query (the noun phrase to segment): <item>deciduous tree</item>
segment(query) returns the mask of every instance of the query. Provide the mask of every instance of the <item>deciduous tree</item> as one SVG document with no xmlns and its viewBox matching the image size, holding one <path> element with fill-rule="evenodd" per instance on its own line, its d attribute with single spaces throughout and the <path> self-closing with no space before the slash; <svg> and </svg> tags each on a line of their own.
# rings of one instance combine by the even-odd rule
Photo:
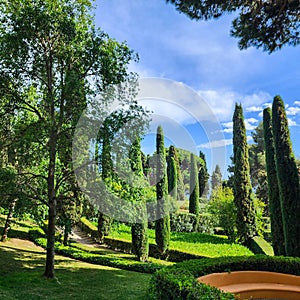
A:
<svg viewBox="0 0 300 300">
<path fill-rule="evenodd" d="M 71 147 L 74 128 L 87 102 L 91 99 L 108 84 L 120 83 L 128 74 L 126 68 L 129 62 L 134 56 L 132 51 L 124 44 L 119 44 L 100 31 L 95 29 L 90 11 L 92 5 L 90 1 L 68 0 L 23 1 L 17 0 L 1 2 L 0 11 L 0 61 L 1 77 L 8 81 L 5 95 L 12 94 L 7 112 L 20 114 L 26 110 L 36 115 L 33 130 L 39 145 L 39 155 L 45 158 L 43 168 L 35 168 L 34 179 L 45 180 L 48 210 L 47 250 L 45 276 L 50 278 L 54 278 L 54 255 L 55 227 L 57 212 L 57 202 L 65 176 L 60 167 L 59 158 L 59 150 L 60 146 Z M 68 133 L 69 143 L 60 145 L 64 139 L 60 138 Z M 69 161 L 69 174 L 72 174 L 72 162 Z"/>
</svg>

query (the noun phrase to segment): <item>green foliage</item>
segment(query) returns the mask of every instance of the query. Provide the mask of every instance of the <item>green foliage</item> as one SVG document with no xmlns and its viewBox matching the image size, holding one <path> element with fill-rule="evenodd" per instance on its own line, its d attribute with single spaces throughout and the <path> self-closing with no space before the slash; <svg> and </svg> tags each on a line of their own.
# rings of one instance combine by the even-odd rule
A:
<svg viewBox="0 0 300 300">
<path fill-rule="evenodd" d="M 161 257 L 167 257 L 167 253 L 169 248 L 170 238 L 170 218 L 169 205 L 167 195 L 168 191 L 167 190 L 168 186 L 166 170 L 166 163 L 164 141 L 164 136 L 162 127 L 158 126 L 157 130 L 156 141 L 157 164 L 156 167 L 156 188 L 157 210 L 157 219 L 155 223 L 156 243 L 161 254 Z"/>
<path fill-rule="evenodd" d="M 222 174 L 220 168 L 219 164 L 218 166 L 217 164 L 214 171 L 211 177 L 211 187 L 212 191 L 219 188 L 222 184 Z"/>
<path fill-rule="evenodd" d="M 298 18 L 299 10 L 299 5 L 298 1 L 226 1 L 221 1 L 211 0 L 207 1 L 191 0 L 187 1 L 183 0 L 165 0 L 175 5 L 176 9 L 193 19 L 200 20 L 216 19 L 229 13 L 234 13 L 235 18 L 232 22 L 231 34 L 235 37 L 239 38 L 239 49 L 245 49 L 251 46 L 260 48 L 271 53 L 276 50 L 281 49 L 284 44 L 296 46 L 300 43 L 299 34 L 299 22 Z"/>
<path fill-rule="evenodd" d="M 199 197 L 205 197 L 208 191 L 208 182 L 209 176 L 206 164 L 206 161 L 204 153 L 201 151 L 200 150 L 199 156 L 202 161 L 202 163 L 201 163 L 198 175 L 199 187 Z"/>
<path fill-rule="evenodd" d="M 252 188 L 250 180 L 250 169 L 248 157 L 248 147 L 247 143 L 246 130 L 244 122 L 243 110 L 241 105 L 236 104 L 233 119 L 233 150 L 234 154 L 233 158 L 234 168 L 234 187 L 233 191 L 234 195 L 234 201 L 237 208 L 237 217 L 236 221 L 238 238 L 241 243 L 248 244 L 251 238 L 257 234 L 257 228 L 255 210 Z"/>
<path fill-rule="evenodd" d="M 129 85 L 135 77 L 127 71 L 127 65 L 137 57 L 125 43 L 120 44 L 95 28 L 93 17 L 90 13 L 92 6 L 90 1 L 49 0 L 41 1 L 19 1 L 13 0 L 0 3 L 0 55 L 1 85 L 6 87 L 0 92 L 1 100 L 5 99 L 4 112 L 13 118 L 11 132 L 16 132 L 14 141 L 16 145 L 18 157 L 23 157 L 19 164 L 25 176 L 23 186 L 29 185 L 30 199 L 41 201 L 48 206 L 48 243 L 45 276 L 54 278 L 54 241 L 57 206 L 57 199 L 64 198 L 69 191 L 74 191 L 75 186 L 69 179 L 74 170 L 71 157 L 72 139 L 77 122 L 89 100 L 104 91 L 105 87 L 125 81 Z M 138 105 L 130 103 L 133 98 L 117 99 L 130 105 L 130 112 L 139 110 Z M 105 106 L 112 99 L 105 99 L 101 105 Z M 99 112 L 104 107 L 99 107 Z"/>
<path fill-rule="evenodd" d="M 249 153 L 250 175 L 252 187 L 255 192 L 256 197 L 258 198 L 266 204 L 264 214 L 268 216 L 269 214 L 269 201 L 268 192 L 267 177 L 265 157 L 264 141 L 263 132 L 263 122 L 260 122 L 258 126 L 254 130 L 251 134 L 254 142 L 254 144 L 249 145 Z"/>
<path fill-rule="evenodd" d="M 272 122 L 271 109 L 266 107 L 263 112 L 263 122 L 264 134 L 265 148 L 266 156 L 265 154 L 268 184 L 269 202 L 271 225 L 271 231 L 272 243 L 275 255 L 285 255 L 285 253 L 283 223 L 281 207 L 278 180 L 276 168 L 275 155 L 274 140 L 272 130 Z"/>
<path fill-rule="evenodd" d="M 300 242 L 299 238 L 300 226 L 300 187 L 298 171 L 291 143 L 289 130 L 288 126 L 288 122 L 283 101 L 280 96 L 276 96 L 273 101 L 272 110 L 272 127 L 275 147 L 276 167 L 279 186 L 280 198 L 283 221 L 283 227 L 285 246 L 286 255 L 291 256 L 296 256 L 300 257 Z"/>
<path fill-rule="evenodd" d="M 172 157 L 170 158 L 168 158 L 167 170 L 168 186 L 168 192 L 171 197 L 176 201 L 177 201 L 177 180 L 178 182 L 177 175 L 177 171 L 175 159 Z"/>
<path fill-rule="evenodd" d="M 132 251 L 137 257 L 141 261 L 147 261 L 148 257 L 149 248 L 148 241 L 148 236 L 147 232 L 148 226 L 148 220 L 146 203 L 145 199 L 142 194 L 142 191 L 140 191 L 140 195 L 138 195 L 136 205 L 137 206 L 136 211 L 136 220 L 139 222 L 132 224 L 131 233 L 132 231 Z M 134 174 L 139 177 L 143 177 L 143 171 L 140 141 L 140 138 L 136 138 L 131 147 L 129 155 L 130 159 L 131 168 Z"/>
<path fill-rule="evenodd" d="M 249 270 L 262 271 L 267 271 L 283 273 L 296 275 L 300 275 L 300 258 L 280 257 L 271 257 L 264 255 L 255 255 L 257 256 L 223 257 L 212 259 L 191 260 L 180 263 L 173 266 L 162 269 L 154 274 L 150 284 L 150 291 L 151 299 L 226 299 L 235 299 L 232 294 L 226 294 L 217 289 L 211 288 L 208 286 L 197 283 L 196 278 L 208 274 L 212 273 Z"/>
<path fill-rule="evenodd" d="M 234 198 L 232 189 L 228 187 L 220 187 L 212 193 L 211 200 L 208 204 L 208 210 L 211 215 L 213 215 L 216 223 L 215 226 L 218 227 L 222 227 L 225 233 L 231 241 L 236 241 L 236 226 L 237 210 L 234 202 Z"/>
<path fill-rule="evenodd" d="M 198 215 L 200 211 L 199 202 L 199 190 L 198 171 L 197 164 L 195 159 L 195 155 L 191 152 L 190 158 L 191 164 L 190 162 L 191 167 L 190 174 L 190 189 L 189 208 L 189 212 Z M 197 229 L 197 223 L 195 229 L 196 231 Z"/>
</svg>

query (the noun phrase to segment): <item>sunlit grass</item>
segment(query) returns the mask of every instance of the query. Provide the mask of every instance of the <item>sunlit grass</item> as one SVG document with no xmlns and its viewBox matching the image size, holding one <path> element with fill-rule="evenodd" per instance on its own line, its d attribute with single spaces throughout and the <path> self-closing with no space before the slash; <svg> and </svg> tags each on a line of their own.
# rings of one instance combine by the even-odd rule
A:
<svg viewBox="0 0 300 300">
<path fill-rule="evenodd" d="M 228 256 L 232 256 L 253 255 L 253 253 L 247 248 L 241 245 L 231 243 L 225 236 L 202 234 L 204 233 L 193 233 L 175 232 L 171 232 L 170 249 L 178 250 L 201 256 L 212 257 Z M 131 241 L 131 231 L 130 227 L 123 224 L 118 225 L 120 226 L 115 226 L 111 233 L 111 237 L 124 239 L 130 241 Z M 155 232 L 152 228 L 148 230 L 149 239 L 149 243 L 155 244 Z"/>
<path fill-rule="evenodd" d="M 146 299 L 147 289 L 151 275 L 127 271 L 114 268 L 97 265 L 81 262 L 61 256 L 56 255 L 55 271 L 57 279 L 53 280 L 48 280 L 42 276 L 45 264 L 45 250 L 24 239 L 10 238 L 6 243 L 0 243 L 0 299 L 10 300 L 15 299 L 29 300 L 44 299 L 81 299 L 128 299 L 139 300 Z M 20 224 L 13 224 L 11 233 L 15 236 L 27 234 L 28 229 Z M 3 227 L 3 222 L 1 222 L 0 228 L 0 232 Z"/>
</svg>

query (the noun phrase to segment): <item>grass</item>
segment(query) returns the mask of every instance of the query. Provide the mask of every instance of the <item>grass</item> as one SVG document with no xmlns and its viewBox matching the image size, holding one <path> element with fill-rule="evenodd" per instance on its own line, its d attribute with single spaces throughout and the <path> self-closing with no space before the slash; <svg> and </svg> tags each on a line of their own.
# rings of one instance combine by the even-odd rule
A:
<svg viewBox="0 0 300 300">
<path fill-rule="evenodd" d="M 122 270 L 115 268 L 107 267 L 81 262 L 61 256 L 56 255 L 56 274 L 57 280 L 47 280 L 42 275 L 44 270 L 45 260 L 45 251 L 27 240 L 16 238 L 10 238 L 6 243 L 0 243 L 0 299 L 10 300 L 15 299 L 29 300 L 46 299 L 101 299 L 110 299 L 139 300 L 146 299 L 149 282 L 151 275 Z M 25 222 L 18 222 L 13 224 L 11 234 L 16 237 L 26 238 L 29 224 Z M 0 216 L 0 231 L 3 227 L 3 221 Z"/>
<path fill-rule="evenodd" d="M 238 244 L 232 244 L 225 236 L 213 235 L 198 233 L 171 232 L 170 249 L 178 250 L 197 255 L 202 256 L 214 258 L 214 257 L 227 256 L 235 256 L 254 255 L 248 248 Z M 116 238 L 120 238 L 131 242 L 131 231 L 130 227 L 124 224 L 120 224 L 114 227 L 110 237 Z M 148 230 L 149 238 L 149 243 L 155 244 L 155 231 L 150 229 Z"/>
</svg>

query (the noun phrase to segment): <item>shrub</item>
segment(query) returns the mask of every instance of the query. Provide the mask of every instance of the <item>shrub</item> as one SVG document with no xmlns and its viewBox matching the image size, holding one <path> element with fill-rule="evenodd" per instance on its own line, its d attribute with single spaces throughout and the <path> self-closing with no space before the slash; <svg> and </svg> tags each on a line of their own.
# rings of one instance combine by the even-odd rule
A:
<svg viewBox="0 0 300 300">
<path fill-rule="evenodd" d="M 212 259 L 204 258 L 200 260 L 193 260 L 182 262 L 170 267 L 167 267 L 156 272 L 152 278 L 150 284 L 149 295 L 149 299 L 153 299 L 162 300 L 167 299 L 171 300 L 180 299 L 209 299 L 213 300 L 224 299 L 235 299 L 232 294 L 222 292 L 217 289 L 197 282 L 196 278 L 210 273 L 249 270 L 266 271 L 277 272 L 296 275 L 300 275 L 300 258 L 282 257 L 271 257 L 263 255 L 256 255 L 258 256 L 227 257 L 223 257 Z"/>
<path fill-rule="evenodd" d="M 181 212 L 177 213 L 171 214 L 171 231 L 180 232 L 194 232 L 193 228 L 194 228 L 196 223 L 197 223 L 196 215 L 191 213 L 185 212 Z M 208 213 L 200 213 L 198 216 L 198 222 L 197 231 L 200 232 L 205 233 L 212 234 L 214 230 L 215 221 L 212 219 L 215 217 Z"/>
<path fill-rule="evenodd" d="M 192 232 L 194 227 L 196 223 L 196 215 L 191 213 L 184 212 L 181 212 L 177 213 L 171 214 L 171 220 L 170 218 L 171 226 L 171 231 L 182 232 Z"/>
</svg>

